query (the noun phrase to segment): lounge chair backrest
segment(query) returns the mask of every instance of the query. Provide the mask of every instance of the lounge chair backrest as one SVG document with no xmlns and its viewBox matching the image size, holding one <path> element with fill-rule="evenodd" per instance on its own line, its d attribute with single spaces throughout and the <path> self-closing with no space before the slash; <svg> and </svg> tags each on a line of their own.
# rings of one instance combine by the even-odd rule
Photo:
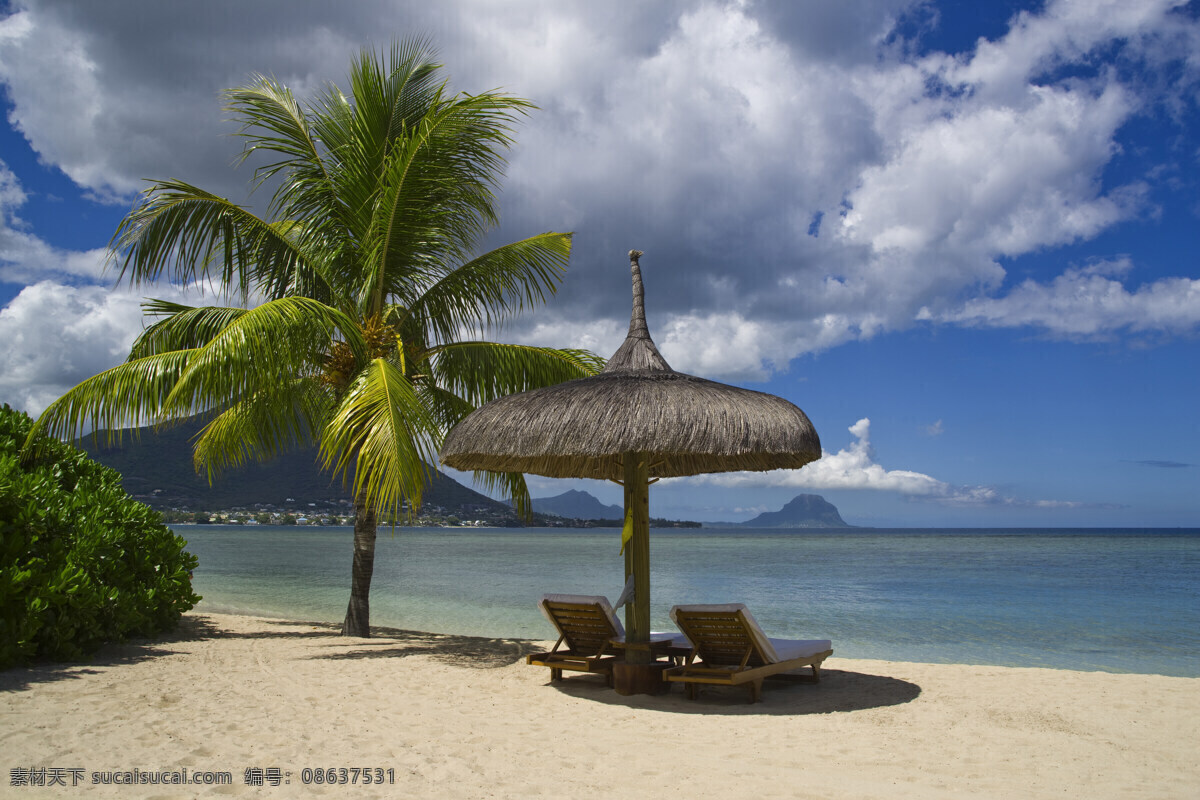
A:
<svg viewBox="0 0 1200 800">
<path fill-rule="evenodd" d="M 751 666 L 773 663 L 780 660 L 773 645 L 744 604 L 719 604 L 676 606 L 671 609 L 670 615 L 681 631 L 694 645 L 700 659 L 708 664 L 717 665 L 740 664 L 748 649 L 753 645 L 754 651 L 746 665 Z"/>
<path fill-rule="evenodd" d="M 571 651 L 583 653 L 599 653 L 612 638 L 624 636 L 624 630 L 614 613 L 609 601 L 603 596 L 548 594 L 542 597 L 538 604 L 544 616 L 554 625 Z"/>
</svg>

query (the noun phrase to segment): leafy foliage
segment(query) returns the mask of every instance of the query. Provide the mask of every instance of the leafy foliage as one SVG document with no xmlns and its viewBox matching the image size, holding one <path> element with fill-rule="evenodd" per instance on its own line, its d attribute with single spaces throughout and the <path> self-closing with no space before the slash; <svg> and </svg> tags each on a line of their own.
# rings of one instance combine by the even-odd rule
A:
<svg viewBox="0 0 1200 800">
<path fill-rule="evenodd" d="M 227 108 L 241 123 L 245 157 L 255 157 L 254 186 L 275 186 L 266 216 L 180 180 L 156 180 L 112 236 L 110 258 L 135 285 L 166 278 L 179 283 L 212 282 L 247 304 L 252 296 L 267 300 L 253 309 L 198 308 L 152 300 L 144 310 L 157 320 L 135 344 L 127 362 L 83 382 L 50 406 L 37 421 L 39 432 L 70 439 L 89 429 L 115 431 L 143 424 L 175 421 L 210 411 L 217 416 L 193 444 L 195 468 L 210 475 L 252 460 L 263 461 L 312 441 L 319 445 L 324 467 L 352 486 L 362 536 L 374 536 L 374 519 L 419 506 L 431 477 L 427 469 L 447 430 L 478 405 L 506 394 L 596 373 L 603 361 L 585 352 L 499 345 L 474 339 L 554 293 L 568 265 L 572 234 L 547 231 L 478 255 L 484 236 L 497 222 L 495 194 L 515 123 L 533 107 L 528 101 L 497 92 L 451 93 L 426 42 L 409 40 L 381 55 L 366 51 L 351 64 L 349 96 L 333 85 L 307 105 L 276 80 L 262 76 L 226 94 Z M 481 474 L 484 484 L 504 487 L 528 513 L 528 489 L 519 473 Z M 369 588 L 369 569 L 354 567 L 354 582 Z M 356 553 L 374 548 L 364 539 Z"/>
<path fill-rule="evenodd" d="M 405 501 L 417 508 L 430 478 L 426 465 L 434 459 L 445 431 L 481 403 L 511 393 L 596 373 L 604 363 L 589 352 L 498 344 L 473 339 L 553 295 L 570 259 L 571 233 L 545 232 L 478 254 L 475 249 L 496 221 L 495 194 L 514 124 L 533 107 L 528 101 L 501 93 L 455 94 L 446 87 L 426 41 L 407 41 L 382 55 L 364 51 L 351 65 L 349 96 L 333 85 L 307 105 L 276 80 L 262 76 L 226 94 L 227 108 L 241 123 L 245 157 L 255 157 L 254 186 L 274 185 L 268 217 L 180 180 L 155 180 L 112 237 L 111 259 L 130 283 L 211 281 L 243 299 L 267 298 L 257 307 L 198 307 L 151 299 L 143 306 L 150 323 L 124 363 L 79 384 L 48 408 L 37 423 L 39 431 L 68 440 L 89 429 L 109 432 L 211 412 L 215 419 L 193 443 L 195 468 L 213 479 L 218 472 L 318 443 L 324 466 L 353 486 L 353 495 L 375 513 L 391 514 Z M 484 484 L 507 487 L 526 509 L 529 497 L 521 475 L 480 475 Z"/>
<path fill-rule="evenodd" d="M 21 450 L 33 425 L 31 418 L 6 406 L 0 409 L 0 669 L 34 658 L 73 660 L 83 658 L 104 643 L 136 635 L 152 635 L 175 626 L 181 614 L 201 599 L 192 592 L 189 573 L 197 564 L 197 558 L 184 550 L 186 542 L 161 523 L 159 514 L 128 497 L 122 489 L 119 474 L 90 460 L 81 450 L 57 441 L 43 442 L 32 459 L 23 464 Z"/>
</svg>

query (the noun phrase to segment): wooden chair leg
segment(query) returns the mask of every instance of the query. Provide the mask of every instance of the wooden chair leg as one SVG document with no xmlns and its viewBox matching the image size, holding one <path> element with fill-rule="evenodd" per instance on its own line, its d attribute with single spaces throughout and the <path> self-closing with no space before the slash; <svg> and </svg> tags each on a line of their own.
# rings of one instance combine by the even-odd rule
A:
<svg viewBox="0 0 1200 800">
<path fill-rule="evenodd" d="M 750 702 L 751 704 L 759 702 L 761 699 L 763 680 L 759 679 L 747 683 L 750 690 Z"/>
<path fill-rule="evenodd" d="M 562 668 L 555 668 L 551 667 L 551 681 L 562 681 Z"/>
</svg>

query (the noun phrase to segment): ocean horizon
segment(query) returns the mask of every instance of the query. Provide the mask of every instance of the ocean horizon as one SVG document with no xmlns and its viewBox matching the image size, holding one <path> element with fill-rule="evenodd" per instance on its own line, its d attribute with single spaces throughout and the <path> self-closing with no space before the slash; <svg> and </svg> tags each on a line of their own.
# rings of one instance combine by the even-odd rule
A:
<svg viewBox="0 0 1200 800">
<path fill-rule="evenodd" d="M 771 637 L 833 639 L 835 657 L 1129 672 L 1200 677 L 1200 529 L 850 528 L 825 529 L 652 529 L 651 534 L 652 623 L 655 629 L 673 630 L 668 613 L 674 603 L 745 602 Z M 543 593 L 604 594 L 614 601 L 624 585 L 618 529 L 504 528 L 398 528 L 380 528 L 371 594 L 371 621 L 374 626 L 497 638 L 554 639 L 555 633 L 535 607 Z M 193 582 L 203 600 L 195 610 L 340 623 L 349 597 L 352 529 L 348 527 L 292 526 L 172 525 L 200 560 Z"/>
</svg>

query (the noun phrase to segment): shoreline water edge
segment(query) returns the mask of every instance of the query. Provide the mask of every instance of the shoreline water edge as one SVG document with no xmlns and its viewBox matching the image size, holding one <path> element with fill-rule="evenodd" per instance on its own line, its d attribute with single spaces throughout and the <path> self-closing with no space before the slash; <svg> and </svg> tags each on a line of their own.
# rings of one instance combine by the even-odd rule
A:
<svg viewBox="0 0 1200 800">
<path fill-rule="evenodd" d="M 669 606 L 676 602 L 745 602 L 767 631 L 783 638 L 833 638 L 838 656 L 918 663 L 952 663 L 1200 677 L 1200 530 L 1137 531 L 1010 531 L 913 530 L 857 531 L 656 531 L 652 538 L 654 624 L 670 630 Z M 541 640 L 553 633 L 535 606 L 545 592 L 618 595 L 622 585 L 617 532 L 604 530 L 504 529 L 398 529 L 380 534 L 372 596 L 372 624 L 379 627 L 469 636 Z M 344 614 L 349 578 L 349 534 L 345 528 L 201 526 L 176 526 L 202 560 L 194 578 L 202 612 L 334 623 Z"/>
</svg>

